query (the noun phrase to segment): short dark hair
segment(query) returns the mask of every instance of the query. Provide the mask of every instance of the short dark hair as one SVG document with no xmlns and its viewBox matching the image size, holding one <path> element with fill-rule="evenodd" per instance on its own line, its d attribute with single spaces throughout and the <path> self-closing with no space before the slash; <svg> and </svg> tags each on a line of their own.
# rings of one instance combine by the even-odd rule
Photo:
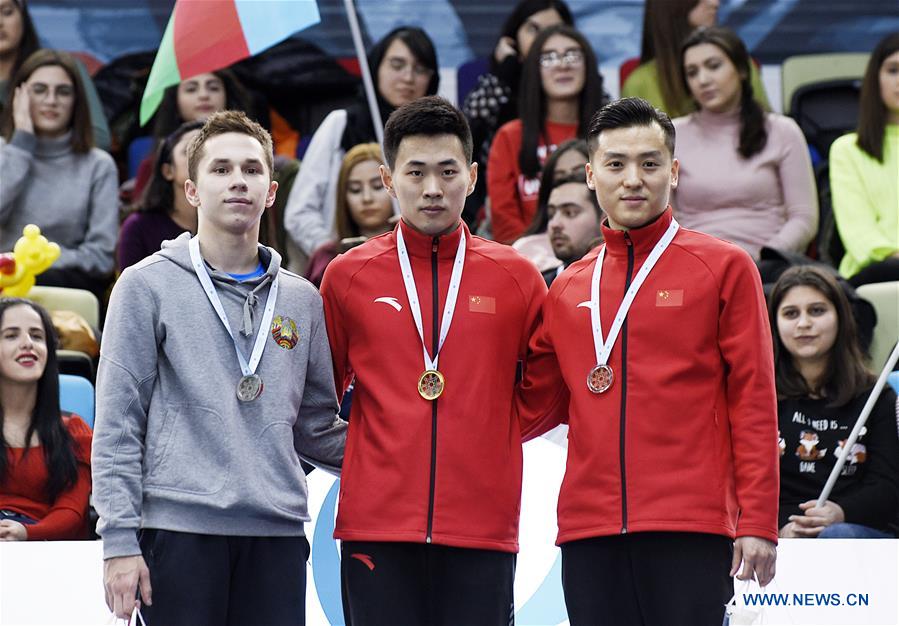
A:
<svg viewBox="0 0 899 626">
<path fill-rule="evenodd" d="M 812 395 L 821 395 L 827 399 L 829 406 L 844 406 L 858 395 L 869 389 L 875 383 L 875 376 L 866 368 L 862 349 L 859 343 L 856 323 L 847 297 L 836 277 L 831 273 L 813 265 L 802 265 L 789 268 L 777 280 L 768 299 L 769 319 L 772 330 L 775 368 L 775 379 L 778 398 L 800 398 Z M 806 286 L 818 290 L 834 307 L 837 314 L 837 336 L 828 356 L 828 363 L 818 389 L 811 389 L 796 367 L 780 336 L 777 323 L 778 310 L 784 298 L 791 289 L 799 286 Z"/>
<path fill-rule="evenodd" d="M 548 197 L 551 196 L 553 190 L 561 186 L 568 184 L 579 184 L 583 186 L 585 192 L 589 198 L 594 209 L 600 221 L 605 217 L 605 213 L 601 207 L 596 194 L 587 186 L 586 175 L 586 171 L 576 173 L 572 173 L 551 181 Z M 548 207 L 548 199 L 547 201 L 547 209 Z"/>
<path fill-rule="evenodd" d="M 197 182 L 198 168 L 203 155 L 203 149 L 206 141 L 215 136 L 233 132 L 247 135 L 256 139 L 263 148 L 265 165 L 268 169 L 269 180 L 273 178 L 273 144 L 270 134 L 260 124 L 250 119 L 243 111 L 232 111 L 227 110 L 217 112 L 210 116 L 203 125 L 198 134 L 188 146 L 187 151 L 189 176 L 190 180 Z"/>
<path fill-rule="evenodd" d="M 676 132 L 674 125 L 666 113 L 654 107 L 648 102 L 641 98 L 629 97 L 612 102 L 604 106 L 595 113 L 591 119 L 586 138 L 591 157 L 598 148 L 599 136 L 603 131 L 640 126 L 648 126 L 657 125 L 663 132 L 665 136 L 665 143 L 671 156 L 674 157 Z"/>
<path fill-rule="evenodd" d="M 879 74 L 882 66 L 886 58 L 893 55 L 899 48 L 899 32 L 895 32 L 886 36 L 877 44 L 869 59 L 862 83 L 858 126 L 857 131 L 857 146 L 882 164 L 884 159 L 883 150 L 884 138 L 888 115 L 886 106 L 881 97 Z"/>
<path fill-rule="evenodd" d="M 473 143 L 469 125 L 463 113 L 444 98 L 437 96 L 427 96 L 401 106 L 390 115 L 384 129 L 384 154 L 388 167 L 393 169 L 401 141 L 408 136 L 422 135 L 431 137 L 446 134 L 458 137 L 468 164 L 472 162 Z"/>
</svg>

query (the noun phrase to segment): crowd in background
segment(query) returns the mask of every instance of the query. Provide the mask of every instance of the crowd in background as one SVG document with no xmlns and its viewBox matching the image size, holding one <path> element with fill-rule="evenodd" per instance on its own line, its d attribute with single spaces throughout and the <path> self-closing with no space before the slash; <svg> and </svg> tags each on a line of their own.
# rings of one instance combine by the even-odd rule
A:
<svg viewBox="0 0 899 626">
<path fill-rule="evenodd" d="M 755 62 L 735 32 L 716 25 L 717 0 L 647 0 L 640 63 L 622 86 L 622 96 L 644 98 L 674 118 L 680 172 L 671 207 L 682 225 L 736 243 L 755 259 L 768 286 L 778 390 L 782 464 L 781 533 L 783 537 L 894 536 L 899 510 L 899 451 L 895 394 L 884 392 L 829 501 L 819 508 L 813 503 L 875 379 L 865 366 L 865 346 L 848 300 L 858 285 L 899 279 L 899 32 L 875 45 L 862 81 L 858 128 L 834 141 L 829 158 L 829 198 L 819 193 L 806 138 L 794 119 L 771 111 Z M 270 127 L 277 122 L 228 69 L 189 78 L 168 90 L 152 125 L 152 147 L 133 180 L 125 181 L 109 151 L 114 139 L 84 64 L 65 52 L 41 48 L 23 0 L 0 0 L 0 252 L 11 251 L 26 224 L 35 223 L 63 252 L 51 269 L 37 277 L 38 284 L 88 289 L 103 299 L 115 277 L 185 231 L 196 233 L 197 213 L 184 196 L 188 145 L 208 115 L 223 109 L 241 109 Z M 586 183 L 587 145 L 582 141 L 591 115 L 609 100 L 598 67 L 597 53 L 578 29 L 563 0 L 520 0 L 503 25 L 488 69 L 461 105 L 471 127 L 479 176 L 463 216 L 473 232 L 514 247 L 542 271 L 547 283 L 602 241 L 602 209 Z M 90 429 L 76 416 L 63 415 L 59 410 L 55 334 L 45 310 L 26 301 L 4 299 L 0 309 L 0 539 L 66 539 L 85 535 L 89 474 Z M 393 228 L 396 217 L 378 170 L 384 163 L 363 91 L 353 101 L 327 115 L 312 136 L 301 161 L 279 158 L 279 211 L 270 217 L 265 241 L 287 256 L 289 267 L 318 285 L 330 259 Z M 368 57 L 382 123 L 401 105 L 439 90 L 439 64 L 433 41 L 423 29 L 409 26 L 394 29 L 371 47 Z M 822 205 L 829 202 L 844 253 L 836 268 L 816 260 Z M 788 256 L 797 267 L 769 266 L 770 251 Z M 32 362 L 25 375 L 11 365 Z M 815 429 L 821 419 L 839 427 Z"/>
</svg>

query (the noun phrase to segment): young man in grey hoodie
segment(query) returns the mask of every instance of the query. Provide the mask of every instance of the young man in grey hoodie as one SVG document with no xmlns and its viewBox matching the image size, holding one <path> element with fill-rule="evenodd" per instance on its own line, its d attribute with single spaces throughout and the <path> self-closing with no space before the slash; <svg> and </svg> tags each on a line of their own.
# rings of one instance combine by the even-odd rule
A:
<svg viewBox="0 0 899 626">
<path fill-rule="evenodd" d="M 343 457 L 347 424 L 336 417 L 338 406 L 320 296 L 309 282 L 280 268 L 280 255 L 257 242 L 261 215 L 274 201 L 278 183 L 272 180 L 272 142 L 267 132 L 240 112 L 226 111 L 211 116 L 188 149 L 189 178 L 184 192 L 198 211 L 198 234 L 193 240 L 186 233 L 122 274 L 112 294 L 103 339 L 97 389 L 97 417 L 93 443 L 93 499 L 100 518 L 98 529 L 104 544 L 106 603 L 119 618 L 128 618 L 137 606 L 149 624 L 302 624 L 304 620 L 305 564 L 310 551 L 302 523 L 308 520 L 306 483 L 299 457 L 337 472 Z"/>
</svg>

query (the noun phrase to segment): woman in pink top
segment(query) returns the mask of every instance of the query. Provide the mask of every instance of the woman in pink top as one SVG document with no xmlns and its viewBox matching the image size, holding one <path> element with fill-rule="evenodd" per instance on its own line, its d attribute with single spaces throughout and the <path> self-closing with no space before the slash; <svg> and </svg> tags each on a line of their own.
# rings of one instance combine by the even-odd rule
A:
<svg viewBox="0 0 899 626">
<path fill-rule="evenodd" d="M 689 36 L 681 48 L 683 80 L 698 106 L 697 112 L 674 120 L 677 133 L 677 157 L 680 162 L 679 183 L 671 199 L 678 219 L 683 226 L 719 237 L 741 246 L 757 260 L 762 246 L 788 251 L 804 252 L 816 234 L 818 223 L 818 200 L 807 144 L 797 124 L 788 117 L 764 111 L 754 99 L 750 78 L 750 57 L 743 42 L 730 30 L 722 27 L 699 28 Z"/>
</svg>

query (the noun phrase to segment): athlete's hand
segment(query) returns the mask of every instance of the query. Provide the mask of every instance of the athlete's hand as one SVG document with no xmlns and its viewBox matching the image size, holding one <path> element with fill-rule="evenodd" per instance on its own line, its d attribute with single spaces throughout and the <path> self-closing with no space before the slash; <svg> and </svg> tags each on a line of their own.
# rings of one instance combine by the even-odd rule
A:
<svg viewBox="0 0 899 626">
<path fill-rule="evenodd" d="M 141 599 L 148 605 L 152 604 L 152 594 L 149 569 L 141 555 L 111 558 L 104 561 L 104 581 L 107 606 L 115 615 L 119 619 L 129 620 L 135 608 L 140 608 L 142 602 L 136 598 L 136 592 L 139 584 L 140 588 Z"/>
<path fill-rule="evenodd" d="M 23 541 L 27 540 L 27 528 L 19 522 L 11 520 L 2 520 L 0 523 L 0 541 Z"/>
<path fill-rule="evenodd" d="M 752 580 L 755 576 L 760 587 L 766 587 L 773 579 L 775 574 L 776 554 L 776 546 L 772 541 L 758 537 L 745 536 L 736 538 L 734 544 L 734 552 L 730 576 L 736 575 L 739 580 Z M 743 570 L 737 574 L 742 560 Z"/>
</svg>

